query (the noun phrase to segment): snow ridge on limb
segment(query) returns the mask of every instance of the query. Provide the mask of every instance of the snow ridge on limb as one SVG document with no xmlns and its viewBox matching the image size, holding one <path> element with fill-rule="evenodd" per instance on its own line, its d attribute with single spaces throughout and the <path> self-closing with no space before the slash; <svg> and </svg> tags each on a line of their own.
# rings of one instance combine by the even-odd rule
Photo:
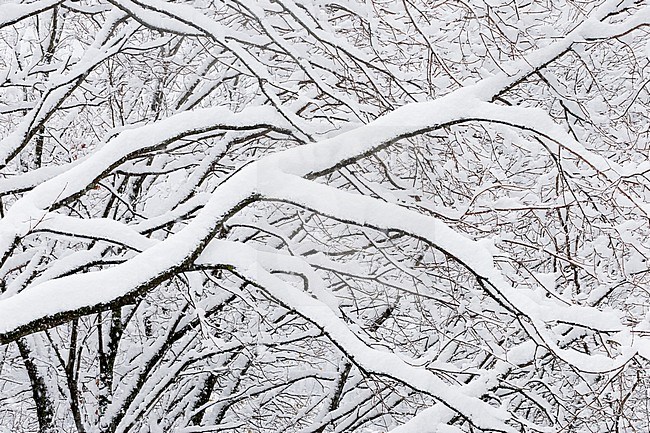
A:
<svg viewBox="0 0 650 433">
<path fill-rule="evenodd" d="M 549 300 L 533 292 L 512 287 L 494 265 L 492 255 L 486 247 L 456 232 L 443 222 L 430 216 L 425 216 L 396 205 L 349 193 L 321 184 L 308 181 L 296 176 L 278 175 L 276 181 L 267 183 L 259 191 L 263 199 L 283 201 L 350 224 L 368 227 L 379 230 L 395 230 L 424 240 L 460 263 L 473 273 L 485 289 L 516 316 L 524 316 L 532 323 L 533 335 L 539 336 L 540 342 L 569 363 L 584 372 L 603 373 L 615 370 L 626 364 L 637 352 L 634 346 L 626 348 L 623 354 L 614 358 L 598 355 L 586 355 L 571 349 L 560 349 L 555 342 L 556 337 L 545 329 L 547 324 L 562 323 L 608 333 L 620 333 L 629 329 L 622 323 L 623 315 L 619 312 L 605 312 L 593 307 L 574 305 L 563 305 Z"/>
<path fill-rule="evenodd" d="M 16 238 L 26 235 L 47 213 L 50 209 L 55 208 L 81 194 L 91 187 L 106 174 L 130 158 L 170 143 L 189 135 L 220 129 L 246 130 L 255 129 L 270 129 L 285 131 L 281 126 L 282 122 L 272 110 L 266 107 L 256 107 L 247 109 L 239 113 L 233 113 L 222 107 L 212 108 L 180 113 L 157 123 L 121 132 L 118 136 L 110 140 L 85 160 L 28 192 L 9 209 L 0 223 L 0 256 L 7 257 Z"/>
<path fill-rule="evenodd" d="M 612 203 L 599 203 L 602 191 L 617 188 L 622 168 L 579 144 L 593 138 L 589 124 L 583 131 L 567 116 L 573 140 L 553 121 L 555 106 L 546 111 L 500 106 L 544 84 L 530 75 L 572 48 L 559 44 L 529 61 L 506 64 L 506 72 L 429 103 L 408 105 L 363 128 L 245 165 L 265 154 L 292 143 L 265 129 L 233 133 L 222 130 L 180 134 L 131 152 L 140 135 L 105 133 L 104 147 L 123 143 L 127 153 L 108 162 L 97 147 L 79 163 L 91 171 L 70 191 L 66 182 L 50 204 L 31 193 L 32 204 L 11 194 L 61 180 L 53 169 L 6 182 L 9 206 L 18 200 L 4 228 L 16 245 L 2 266 L 9 282 L 0 298 L 4 342 L 58 324 L 52 345 L 73 352 L 78 326 L 95 321 L 100 332 L 108 326 L 119 334 L 129 322 L 124 340 L 113 336 L 98 348 L 120 347 L 130 362 L 115 369 L 116 385 L 105 381 L 101 396 L 115 400 L 100 404 L 99 418 L 117 432 L 158 424 L 161 430 L 235 425 L 219 416 L 200 418 L 214 404 L 212 384 L 199 400 L 200 383 L 220 379 L 229 356 L 211 357 L 223 349 L 250 353 L 255 375 L 279 379 L 278 386 L 294 385 L 276 369 L 284 354 L 305 347 L 306 362 L 324 365 L 311 381 L 330 396 L 303 404 L 292 390 L 277 391 L 295 401 L 308 432 L 361 429 L 376 416 L 386 416 L 385 430 L 438 400 L 435 410 L 421 412 L 406 428 L 416 429 L 427 421 L 440 433 L 469 428 L 471 423 L 484 429 L 552 430 L 573 407 L 590 412 L 591 404 L 564 387 L 557 396 L 572 395 L 580 403 L 553 402 L 525 414 L 531 377 L 553 386 L 591 371 L 610 379 L 636 369 L 638 341 L 632 345 L 630 319 L 640 315 L 616 299 L 584 301 L 615 278 L 589 269 L 593 253 L 616 258 L 617 246 L 592 248 L 592 239 L 638 217 L 635 209 L 618 217 L 629 182 L 623 178 Z M 154 83 L 144 94 L 154 96 L 151 108 L 127 95 L 120 101 L 136 112 L 122 124 L 163 117 L 190 103 L 221 103 L 221 90 L 231 92 L 231 107 L 260 104 L 274 105 L 272 125 L 282 124 L 298 143 L 306 136 L 321 138 L 318 127 L 337 128 L 414 100 L 449 91 L 429 78 L 410 81 L 408 75 L 397 77 L 393 54 L 367 63 L 362 57 L 382 44 L 375 17 L 388 29 L 412 28 L 406 17 L 413 2 L 391 3 L 375 16 L 370 2 L 354 9 L 333 38 L 323 41 L 299 21 L 318 16 L 318 7 L 303 3 L 237 0 L 205 13 L 199 30 L 189 18 L 196 10 L 163 2 L 132 0 L 130 13 L 141 24 L 132 39 L 153 39 L 143 49 Z M 267 357 L 267 343 L 243 338 L 241 350 L 220 340 L 220 328 L 234 336 L 292 334 L 296 326 L 315 332 Z M 68 104 L 58 107 L 40 136 L 53 156 L 68 143 L 51 136 Z M 222 403 L 258 405 L 244 384 L 225 388 Z M 345 27 L 358 20 L 369 28 L 369 46 L 346 39 Z M 474 242 L 462 232 L 501 234 L 506 257 L 487 241 Z M 623 258 L 619 275 L 634 282 L 642 262 Z M 304 260 L 242 249 L 240 243 L 306 256 Z M 512 358 L 511 349 L 524 341 L 534 356 L 522 363 Z M 205 68 L 177 75 L 175 69 L 193 55 Z M 206 314 L 225 289 L 230 294 L 227 311 Z M 32 148 L 28 144 L 11 165 L 19 172 L 41 163 L 19 166 Z M 611 212 L 602 225 L 584 197 Z M 163 349 L 150 353 L 157 339 L 180 357 L 167 363 Z M 542 233 L 520 247 L 510 247 L 510 237 L 528 240 L 527 227 Z M 589 111 L 579 82 L 573 109 Z M 438 199 L 458 211 L 457 218 L 436 211 Z M 138 51 L 130 48 L 125 70 L 139 64 Z M 269 328 L 256 328 L 255 320 L 234 322 L 249 315 L 262 318 Z M 372 87 L 392 90 L 403 85 L 395 94 L 372 96 Z M 165 32 L 187 33 L 189 37 L 159 37 L 155 24 Z M 584 26 L 567 43 L 578 44 L 589 29 Z M 325 26 L 338 23 L 340 13 L 328 11 Z M 555 175 L 567 175 L 567 187 L 552 185 Z M 623 242 L 648 230 L 632 227 Z M 249 32 L 247 25 L 267 16 L 268 21 Z M 184 81 L 207 84 L 197 94 Z M 641 155 L 619 156 L 633 167 Z M 534 105 L 547 106 L 544 99 L 529 94 Z M 74 362 L 61 360 L 62 369 L 73 371 Z M 181 322 L 167 323 L 170 308 Z M 27 72 L 14 88 L 33 80 Z M 302 420 L 277 423 L 302 428 Z M 444 133 L 404 139 L 438 129 Z M 524 129 L 532 142 L 509 129 Z M 38 55 L 28 70 L 39 72 Z M 214 242 L 214 237 L 232 239 L 239 243 Z M 118 101 L 98 101 L 113 110 Z M 338 265 L 322 267 L 329 255 Z M 180 399 L 165 395 L 168 384 Z M 71 345 L 59 338 L 70 330 Z M 357 263 L 357 276 L 344 274 Z M 473 69 L 459 76 L 485 75 Z M 267 393 L 273 384 L 252 388 Z M 70 131 L 92 129 L 76 123 Z M 89 150 L 72 136 L 70 144 Z M 612 22 L 624 16 L 613 8 Z M 86 83 L 104 83 L 93 74 Z M 355 98 L 376 104 L 370 110 Z M 357 189 L 366 200 L 345 192 Z M 167 72 L 177 78 L 167 87 Z M 179 326 L 191 333 L 177 337 Z M 149 129 L 154 136 L 164 121 Z M 602 304 L 617 305 L 615 314 Z M 151 368 L 135 369 L 143 360 Z M 594 145 L 609 150 L 610 142 Z M 204 258 L 214 252 L 214 264 Z"/>
<path fill-rule="evenodd" d="M 445 223 L 430 216 L 425 216 L 399 206 L 346 192 L 321 184 L 308 181 L 296 176 L 278 175 L 276 181 L 267 183 L 258 191 L 263 199 L 282 201 L 290 203 L 347 223 L 368 227 L 379 230 L 393 230 L 402 232 L 427 241 L 465 266 L 480 280 L 484 281 L 497 291 L 502 302 L 517 312 L 537 321 L 569 323 L 606 332 L 618 332 L 625 329 L 618 313 L 607 313 L 592 307 L 551 305 L 539 297 L 531 298 L 522 290 L 516 290 L 505 281 L 500 272 L 494 267 L 492 254 L 487 248 L 453 230 Z"/>
<path fill-rule="evenodd" d="M 645 21 L 642 1 L 599 2 L 558 8 L 555 2 L 441 2 L 433 8 L 428 0 L 380 1 L 233 0 L 228 2 L 111 0 L 104 4 L 67 2 L 17 23 L 0 42 L 8 56 L 0 100 L 4 137 L 35 119 L 0 179 L 2 229 L 9 246 L 0 262 L 0 324 L 2 342 L 36 338 L 45 344 L 27 356 L 53 365 L 51 402 L 70 400 L 71 415 L 56 413 L 60 425 L 75 423 L 78 432 L 197 431 L 248 428 L 261 431 L 302 432 L 389 430 L 447 433 L 475 430 L 551 431 L 588 428 L 609 432 L 647 423 L 643 375 L 647 354 L 647 309 L 648 257 L 646 132 L 646 47 L 642 31 L 602 41 L 589 35 L 612 35 L 611 22 L 624 32 Z M 191 130 L 193 120 L 171 115 L 198 106 L 224 105 L 234 112 L 256 105 L 269 105 L 269 127 L 235 131 L 226 122 L 215 130 Z M 10 377 L 21 378 L 9 344 L 0 353 Z M 57 90 L 96 64 L 69 95 Z M 10 386 L 0 397 L 11 409 L 21 406 Z M 125 151 L 118 156 L 101 152 L 114 144 Z M 113 58 L 104 58 L 105 48 L 122 45 Z M 504 65 L 502 58 L 521 58 Z"/>
<path fill-rule="evenodd" d="M 120 51 L 128 37 L 136 30 L 136 26 L 130 25 L 120 31 L 111 39 L 111 35 L 115 25 L 126 16 L 120 12 L 112 13 L 98 33 L 94 42 L 77 64 L 66 75 L 57 74 L 48 81 L 48 86 L 43 95 L 34 108 L 32 108 L 14 130 L 0 141 L 0 168 L 4 168 L 23 149 L 38 130 L 69 96 L 82 82 L 87 75 L 100 64 Z"/>
<path fill-rule="evenodd" d="M 294 257 L 262 252 L 241 243 L 215 240 L 211 242 L 196 261 L 198 266 L 213 265 L 219 267 L 228 266 L 229 270 L 262 289 L 287 308 L 298 313 L 321 329 L 359 368 L 368 373 L 387 376 L 398 380 L 417 390 L 433 396 L 446 406 L 465 417 L 469 423 L 481 429 L 502 432 L 517 432 L 514 427 L 505 422 L 512 418 L 505 410 L 493 407 L 477 398 L 465 394 L 455 387 L 448 385 L 425 367 L 413 366 L 396 354 L 371 348 L 352 332 L 342 319 L 324 301 L 310 295 L 273 275 L 271 271 L 292 273 L 301 268 L 301 259 Z M 308 284 L 318 284 L 313 274 Z"/>
<path fill-rule="evenodd" d="M 23 3 L 5 3 L 0 5 L 0 29 L 7 26 L 12 25 L 22 20 L 56 6 L 64 2 L 64 0 L 41 0 L 25 4 Z"/>
<path fill-rule="evenodd" d="M 262 190 L 277 180 L 276 174 L 284 172 L 309 177 L 356 160 L 401 138 L 437 128 L 443 125 L 481 119 L 489 113 L 480 103 L 478 111 L 468 107 L 452 94 L 428 103 L 408 105 L 369 124 L 327 140 L 290 149 L 271 155 L 251 164 L 235 174 L 218 188 L 197 218 L 178 234 L 155 246 L 164 249 L 166 245 L 182 245 L 179 236 L 189 242 L 182 248 L 186 251 L 178 256 L 174 254 L 176 262 L 162 261 L 174 269 L 196 253 L 195 249 L 205 242 L 224 216 L 232 214 L 234 209 L 251 200 Z M 0 245 L 4 254 L 8 253 L 15 239 L 28 233 L 47 213 L 48 209 L 83 192 L 103 175 L 116 167 L 131 155 L 160 146 L 186 135 L 213 129 L 248 129 L 265 128 L 278 129 L 274 125 L 283 123 L 279 117 L 268 109 L 254 108 L 235 114 L 221 108 L 178 114 L 158 123 L 123 132 L 83 162 L 31 191 L 11 207 L 1 225 L 5 230 L 0 239 Z M 150 276 L 119 291 L 110 291 L 117 298 L 142 289 L 145 280 L 152 281 L 169 273 L 170 269 L 147 266 L 139 269 L 151 268 Z M 6 317 L 0 323 L 0 332 L 9 332 L 12 327 L 25 326 L 30 322 L 28 309 L 22 312 L 22 324 L 10 324 Z M 62 314 L 65 310 L 64 305 L 51 306 L 52 314 Z M 97 300 L 103 305 L 112 300 L 109 296 Z M 191 239 L 195 229 L 201 234 L 199 238 Z M 250 124 L 242 120 L 249 118 L 258 120 Z M 84 307 L 76 301 L 74 309 Z M 228 197 L 229 191 L 237 191 L 232 197 Z M 83 299 L 92 303 L 87 293 Z M 214 118 L 220 118 L 222 123 L 215 123 Z M 118 272 L 119 267 L 107 271 Z M 4 307 L 0 301 L 0 313 Z M 436 116 L 432 113 L 444 113 Z"/>
<path fill-rule="evenodd" d="M 142 290 L 190 259 L 210 236 L 216 224 L 255 196 L 258 184 L 270 181 L 274 170 L 306 177 L 314 177 L 358 160 L 403 138 L 412 136 L 450 124 L 473 120 L 469 96 L 478 96 L 483 100 L 490 96 L 483 91 L 490 88 L 493 96 L 521 79 L 521 75 L 509 76 L 504 73 L 430 102 L 406 105 L 366 125 L 330 139 L 277 153 L 252 164 L 234 175 L 220 186 L 198 217 L 179 233 L 133 259 L 145 263 L 151 255 L 167 250 L 167 246 L 179 254 L 173 254 L 173 260 L 153 260 L 150 265 L 133 267 L 147 272 L 148 276 L 137 281 L 119 278 L 126 283 L 95 298 L 88 293 L 67 305 L 63 296 L 58 303 L 33 309 L 29 308 L 31 301 L 19 301 L 29 293 L 37 299 L 36 292 L 61 287 L 65 282 L 52 281 L 46 288 L 38 287 L 0 302 L 0 312 L 8 311 L 6 316 L 0 315 L 0 342 L 9 342 L 39 321 L 39 328 L 53 326 L 64 319 L 50 320 L 48 326 L 46 318 L 67 316 L 70 311 L 95 311 L 115 300 Z M 9 252 L 15 239 L 28 233 L 34 221 L 40 220 L 50 207 L 82 193 L 104 174 L 116 167 L 130 155 L 174 140 L 181 136 L 216 128 L 235 129 L 272 128 L 286 124 L 282 118 L 267 108 L 251 108 L 235 115 L 220 107 L 179 114 L 151 125 L 122 133 L 82 163 L 32 190 L 12 206 L 1 223 L 0 250 L 4 256 Z M 554 57 L 549 54 L 540 55 L 533 53 L 526 57 L 528 74 Z M 111 275 L 124 275 L 130 268 L 127 263 L 108 270 Z M 211 116 L 221 116 L 236 120 L 233 125 L 215 124 Z M 613 2 L 608 2 L 599 9 L 598 15 L 606 15 L 613 10 Z M 243 118 L 264 120 L 250 124 L 243 122 Z M 556 54 L 562 52 L 563 39 L 557 44 Z M 25 306 L 24 310 L 16 309 L 10 302 Z M 548 46 L 539 51 L 545 53 L 552 51 Z M 66 291 L 72 294 L 71 287 L 81 287 L 73 283 Z M 200 238 L 193 238 L 190 233 L 200 233 Z M 99 281 L 104 270 L 94 279 Z"/>
</svg>

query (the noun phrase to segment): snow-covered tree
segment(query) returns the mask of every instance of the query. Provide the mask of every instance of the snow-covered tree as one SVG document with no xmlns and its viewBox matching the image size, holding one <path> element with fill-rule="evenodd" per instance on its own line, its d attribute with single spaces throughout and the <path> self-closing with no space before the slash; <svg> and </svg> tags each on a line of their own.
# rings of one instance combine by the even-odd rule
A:
<svg viewBox="0 0 650 433">
<path fill-rule="evenodd" d="M 650 6 L 646 1 L 502 0 L 33 0 L 0 2 L 0 432 L 388 432 L 403 433 L 516 432 L 637 432 L 650 430 L 650 275 L 646 261 L 650 254 L 649 44 Z"/>
</svg>

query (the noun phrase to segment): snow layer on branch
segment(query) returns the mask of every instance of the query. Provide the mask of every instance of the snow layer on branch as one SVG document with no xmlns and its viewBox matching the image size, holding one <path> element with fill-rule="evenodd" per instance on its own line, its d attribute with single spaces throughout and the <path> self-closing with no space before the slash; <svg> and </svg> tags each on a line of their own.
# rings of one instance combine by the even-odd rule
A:
<svg viewBox="0 0 650 433">
<path fill-rule="evenodd" d="M 287 201 L 349 223 L 384 230 L 397 230 L 425 240 L 456 259 L 498 292 L 501 299 L 519 312 L 536 321 L 545 322 L 558 321 L 606 331 L 620 331 L 626 329 L 621 323 L 621 315 L 617 312 L 604 312 L 592 307 L 560 305 L 540 296 L 535 292 L 515 289 L 506 282 L 499 271 L 495 268 L 491 252 L 483 245 L 456 232 L 443 222 L 432 217 L 423 215 L 395 205 L 378 201 L 365 196 L 354 195 L 328 186 L 311 182 L 295 176 L 279 176 L 276 179 L 265 183 L 265 187 L 260 189 L 264 197 L 272 200 Z"/>
<path fill-rule="evenodd" d="M 0 5 L 0 28 L 9 25 L 45 10 L 63 2 L 63 0 L 41 0 L 25 4 L 15 3 L 5 3 Z"/>
<path fill-rule="evenodd" d="M 33 189 L 11 207 L 0 223 L 0 251 L 6 254 L 16 237 L 23 236 L 32 229 L 36 222 L 42 219 L 51 207 L 85 191 L 106 173 L 120 164 L 132 155 L 148 151 L 172 142 L 183 136 L 221 128 L 226 129 L 253 129 L 278 125 L 282 125 L 282 121 L 269 107 L 256 107 L 247 109 L 238 114 L 221 107 L 217 107 L 181 113 L 154 124 L 124 131 L 104 145 L 84 161 Z"/>
<path fill-rule="evenodd" d="M 370 373 L 384 375 L 401 381 L 440 400 L 443 404 L 464 415 L 474 425 L 480 428 L 506 432 L 516 432 L 514 428 L 505 423 L 509 416 L 506 411 L 491 406 L 475 397 L 469 396 L 454 387 L 449 386 L 425 368 L 412 366 L 394 353 L 377 350 L 367 346 L 348 327 L 325 303 L 271 274 L 270 270 L 292 272 L 296 265 L 292 257 L 276 255 L 274 269 L 264 269 L 259 262 L 260 252 L 246 245 L 225 241 L 213 241 L 199 259 L 199 263 L 227 264 L 234 267 L 234 272 L 268 292 L 273 297 L 288 308 L 297 312 L 323 330 L 333 342 L 362 369 Z"/>
</svg>

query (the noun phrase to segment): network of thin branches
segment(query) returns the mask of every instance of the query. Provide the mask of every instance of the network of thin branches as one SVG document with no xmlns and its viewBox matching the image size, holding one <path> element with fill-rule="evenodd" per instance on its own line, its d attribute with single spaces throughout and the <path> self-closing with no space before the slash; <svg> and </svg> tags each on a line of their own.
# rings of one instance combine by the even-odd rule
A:
<svg viewBox="0 0 650 433">
<path fill-rule="evenodd" d="M 650 5 L 645 1 L 503 0 L 0 0 L 0 432 L 181 432 L 302 433 L 641 432 L 650 430 L 650 244 L 649 45 Z"/>
</svg>

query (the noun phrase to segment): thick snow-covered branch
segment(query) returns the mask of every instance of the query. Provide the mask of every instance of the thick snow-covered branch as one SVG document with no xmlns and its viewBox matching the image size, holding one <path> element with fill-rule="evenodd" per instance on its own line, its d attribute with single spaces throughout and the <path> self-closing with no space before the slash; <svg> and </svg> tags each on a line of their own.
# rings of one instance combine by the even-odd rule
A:
<svg viewBox="0 0 650 433">
<path fill-rule="evenodd" d="M 571 2 L 427 2 L 263 0 L 213 3 L 153 0 L 112 0 L 92 3 L 38 0 L 0 4 L 0 344 L 5 344 L 0 355 L 0 419 L 11 420 L 4 409 L 31 415 L 29 426 L 7 426 L 11 431 L 75 429 L 80 432 L 196 431 L 235 429 L 321 433 L 328 431 L 474 431 L 647 430 L 644 372 L 648 361 L 648 246 L 647 69 L 644 29 L 650 21 L 644 2 L 609 0 L 577 5 Z M 32 387 L 32 406 L 12 395 Z M 57 383 L 41 395 L 44 376 Z"/>
</svg>

